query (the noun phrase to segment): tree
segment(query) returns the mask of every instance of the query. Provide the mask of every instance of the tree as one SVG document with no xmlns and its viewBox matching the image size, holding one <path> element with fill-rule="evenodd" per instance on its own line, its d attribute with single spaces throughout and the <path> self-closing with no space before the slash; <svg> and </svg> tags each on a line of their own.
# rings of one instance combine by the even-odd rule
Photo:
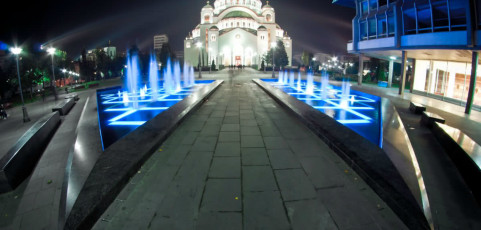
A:
<svg viewBox="0 0 481 230">
<path fill-rule="evenodd" d="M 215 62 L 213 59 L 211 65 L 211 70 L 215 70 L 216 68 Z"/>
<path fill-rule="evenodd" d="M 265 62 L 263 57 L 261 64 L 260 70 L 265 70 Z"/>
<path fill-rule="evenodd" d="M 303 51 L 301 59 L 302 60 L 302 64 L 305 66 L 310 66 L 311 60 L 313 59 L 313 55 L 312 53 L 307 51 Z"/>
<path fill-rule="evenodd" d="M 159 60 L 163 67 L 165 67 L 167 63 L 167 61 L 170 57 L 171 60 L 176 58 L 176 57 L 169 43 L 165 43 L 167 44 L 163 44 L 161 50 L 159 54 L 158 60 Z"/>
<path fill-rule="evenodd" d="M 274 61 L 276 66 L 284 67 L 288 65 L 289 63 L 288 55 L 287 54 L 284 44 L 281 40 L 278 40 L 277 42 L 277 46 L 275 49 L 275 59 Z"/>
</svg>

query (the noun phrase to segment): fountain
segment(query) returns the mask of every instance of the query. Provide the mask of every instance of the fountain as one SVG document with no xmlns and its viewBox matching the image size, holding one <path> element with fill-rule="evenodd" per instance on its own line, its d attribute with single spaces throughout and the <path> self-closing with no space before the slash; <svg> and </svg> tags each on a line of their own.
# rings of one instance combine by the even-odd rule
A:
<svg viewBox="0 0 481 230">
<path fill-rule="evenodd" d="M 141 72 L 138 55 L 134 52 L 128 52 L 126 77 L 124 87 L 117 87 L 99 90 L 97 92 L 97 96 L 99 120 L 103 150 L 123 136 L 134 130 L 178 102 L 182 100 L 200 87 L 197 85 L 209 84 L 213 82 L 212 80 L 195 81 L 194 76 L 193 67 L 187 64 L 183 65 L 183 73 L 179 62 L 173 62 L 169 59 L 166 64 L 162 74 L 162 82 L 159 81 L 159 71 L 157 62 L 154 55 L 150 55 L 148 83 L 142 84 L 141 80 Z"/>
<path fill-rule="evenodd" d="M 325 100 L 325 98 L 326 100 L 328 96 L 329 84 L 329 77 L 327 75 L 323 75 L 325 76 L 322 76 L 321 81 L 321 98 Z"/>
<path fill-rule="evenodd" d="M 298 74 L 297 89 L 299 91 L 301 91 L 301 73 L 299 70 Z"/>
<path fill-rule="evenodd" d="M 306 90 L 306 94 L 311 95 L 315 94 L 314 93 L 314 89 L 313 74 L 309 72 L 307 75 Z"/>
</svg>

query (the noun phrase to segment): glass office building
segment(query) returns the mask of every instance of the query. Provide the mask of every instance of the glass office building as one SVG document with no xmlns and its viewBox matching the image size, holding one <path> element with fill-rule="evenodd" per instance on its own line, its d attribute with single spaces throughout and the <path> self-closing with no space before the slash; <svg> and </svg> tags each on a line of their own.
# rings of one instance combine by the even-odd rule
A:
<svg viewBox="0 0 481 230">
<path fill-rule="evenodd" d="M 357 9 L 353 22 L 353 38 L 347 45 L 348 52 L 388 60 L 392 62 L 401 62 L 405 67 L 408 61 L 412 64 L 413 76 L 409 76 L 411 92 L 429 96 L 459 104 L 468 104 L 481 111 L 481 95 L 479 91 L 481 84 L 481 71 L 471 68 L 474 63 L 480 70 L 478 52 L 481 48 L 481 1 L 473 0 L 334 0 L 333 3 Z M 473 96 L 468 100 L 471 91 Z M 473 72 L 477 77 L 472 78 Z"/>
</svg>

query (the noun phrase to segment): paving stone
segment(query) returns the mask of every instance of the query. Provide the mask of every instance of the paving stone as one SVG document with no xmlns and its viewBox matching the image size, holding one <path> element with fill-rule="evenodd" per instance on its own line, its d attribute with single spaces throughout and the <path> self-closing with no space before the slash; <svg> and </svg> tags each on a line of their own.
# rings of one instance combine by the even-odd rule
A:
<svg viewBox="0 0 481 230">
<path fill-rule="evenodd" d="M 254 117 L 247 119 L 242 119 L 242 115 L 241 117 L 240 124 L 242 126 L 250 127 L 248 126 L 253 127 L 257 127 L 258 125 L 258 124 Z"/>
<path fill-rule="evenodd" d="M 211 113 L 210 118 L 224 117 L 225 115 L 225 109 L 221 107 L 216 106 L 216 108 L 214 108 L 219 110 L 215 110 Z"/>
<path fill-rule="evenodd" d="M 221 142 L 223 143 L 218 143 L 216 147 L 215 156 L 240 156 L 240 142 Z"/>
<path fill-rule="evenodd" d="M 219 137 L 219 141 L 217 142 L 240 142 L 240 132 L 220 132 Z"/>
<path fill-rule="evenodd" d="M 23 214 L 20 226 L 20 230 L 44 229 L 48 228 L 51 212 L 50 213 L 51 207 L 52 206 L 45 206 L 38 208 Z"/>
<path fill-rule="evenodd" d="M 221 126 L 219 125 L 205 125 L 199 134 L 199 136 L 213 136 L 217 137 L 219 134 L 219 133 Z"/>
<path fill-rule="evenodd" d="M 241 136 L 241 147 L 246 148 L 260 148 L 264 147 L 264 144 L 262 136 Z"/>
<path fill-rule="evenodd" d="M 242 230 L 242 214 L 235 212 L 201 212 L 196 223 L 195 229 L 204 230 L 202 229 L 215 230 Z"/>
<path fill-rule="evenodd" d="M 250 135 L 250 136 L 254 135 L 256 136 L 260 136 L 261 134 L 261 133 L 258 127 L 256 126 L 253 127 L 249 126 L 241 126 L 241 135 L 244 136 Z"/>
<path fill-rule="evenodd" d="M 223 117 L 210 117 L 206 122 L 205 124 L 208 125 L 221 125 L 223 121 Z"/>
<path fill-rule="evenodd" d="M 276 184 L 275 178 L 271 167 L 267 166 L 243 166 L 242 168 L 243 192 L 250 191 L 275 191 L 279 190 Z"/>
<path fill-rule="evenodd" d="M 54 187 L 47 189 L 43 190 L 38 193 L 37 193 L 34 204 L 33 203 L 34 208 L 38 208 L 47 205 L 53 205 L 54 197 L 52 194 L 55 194 L 55 188 Z"/>
<path fill-rule="evenodd" d="M 295 230 L 314 229 L 336 230 L 338 229 L 327 208 L 323 205 L 321 201 L 317 199 L 311 200 L 305 200 L 299 201 L 285 202 L 286 209 L 293 229 Z"/>
<path fill-rule="evenodd" d="M 335 188 L 327 189 L 322 189 L 317 191 L 318 197 L 327 208 L 340 229 L 348 229 L 353 227 L 360 226 L 373 223 L 374 219 L 370 215 L 368 211 L 363 208 L 363 204 L 359 203 L 360 200 L 362 200 L 359 193 L 353 192 L 349 192 L 347 188 L 343 187 L 339 187 Z"/>
<path fill-rule="evenodd" d="M 297 156 L 302 157 L 306 157 L 321 156 L 322 153 L 326 151 L 333 151 L 327 148 L 327 145 L 326 148 L 325 148 L 319 144 L 316 140 L 308 139 L 303 139 L 301 140 L 288 140 L 288 143 L 290 147 Z"/>
<path fill-rule="evenodd" d="M 223 124 L 240 124 L 240 121 L 239 116 L 226 116 L 223 121 Z"/>
<path fill-rule="evenodd" d="M 335 166 L 333 162 L 327 160 L 321 157 L 311 157 L 307 158 L 302 158 L 300 161 L 302 166 L 306 172 L 309 178 L 317 189 L 338 187 L 342 187 L 347 183 L 346 179 L 342 173 L 343 173 L 340 169 Z"/>
<path fill-rule="evenodd" d="M 280 137 L 264 137 L 264 141 L 266 146 L 266 149 L 289 149 L 289 146 L 284 138 Z"/>
<path fill-rule="evenodd" d="M 210 179 L 211 178 L 240 178 L 241 174 L 241 168 L 240 157 L 215 157 L 214 156 L 209 174 Z"/>
<path fill-rule="evenodd" d="M 259 127 L 261 131 L 263 137 L 282 137 L 282 135 L 275 126 L 265 125 L 267 126 L 261 126 Z"/>
<path fill-rule="evenodd" d="M 269 159 L 268 159 L 266 150 L 263 148 L 241 148 L 242 158 L 242 165 L 269 165 Z"/>
<path fill-rule="evenodd" d="M 313 186 L 305 174 L 303 170 L 299 169 L 291 169 L 287 170 L 275 170 L 275 173 L 282 195 L 284 201 L 290 201 L 306 199 L 311 199 L 316 197 L 316 193 Z"/>
<path fill-rule="evenodd" d="M 185 132 L 184 138 L 182 140 L 181 144 L 186 144 L 190 145 L 194 144 L 194 143 L 196 139 L 199 135 L 199 132 L 187 132 L 186 134 Z"/>
<path fill-rule="evenodd" d="M 263 229 L 267 230 L 272 229 L 272 230 L 291 229 L 290 225 L 285 212 L 280 195 L 278 191 L 270 191 L 268 192 L 245 192 L 244 195 L 244 229 Z"/>
<path fill-rule="evenodd" d="M 209 179 L 206 184 L 204 195 L 202 201 L 201 210 L 202 212 L 209 211 L 242 211 L 241 183 L 240 179 Z"/>
<path fill-rule="evenodd" d="M 299 161 L 295 155 L 288 149 L 278 149 L 276 150 L 267 150 L 271 164 L 273 169 L 286 169 L 301 168 L 301 163 L 300 165 Z"/>
<path fill-rule="evenodd" d="M 194 143 L 193 147 L 191 148 L 197 151 L 209 151 L 213 152 L 215 149 L 216 144 L 217 140 L 217 137 L 198 137 Z"/>
<path fill-rule="evenodd" d="M 20 203 L 18 207 L 17 214 L 21 214 L 30 211 L 35 208 L 34 204 L 35 202 L 35 198 L 37 194 L 33 193 L 28 194 L 24 195 L 18 199 L 21 199 Z M 0 214 L 3 214 L 3 209 L 2 211 Z M 2 206 L 4 206 L 4 203 L 2 203 Z"/>
<path fill-rule="evenodd" d="M 239 132 L 240 130 L 240 125 L 238 124 L 223 124 L 221 128 L 221 132 Z"/>
</svg>

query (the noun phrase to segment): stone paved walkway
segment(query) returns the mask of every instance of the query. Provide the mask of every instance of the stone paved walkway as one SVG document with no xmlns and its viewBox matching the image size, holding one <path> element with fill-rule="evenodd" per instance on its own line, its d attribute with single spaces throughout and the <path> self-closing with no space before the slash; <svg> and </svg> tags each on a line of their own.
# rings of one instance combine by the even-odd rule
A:
<svg viewBox="0 0 481 230">
<path fill-rule="evenodd" d="M 236 76 L 231 84 L 228 79 L 201 108 L 183 122 L 158 151 L 147 161 L 96 224 L 93 229 L 406 229 L 398 218 L 372 190 L 331 150 L 316 136 L 295 118 L 291 116 L 250 80 L 252 76 L 243 73 Z"/>
</svg>

